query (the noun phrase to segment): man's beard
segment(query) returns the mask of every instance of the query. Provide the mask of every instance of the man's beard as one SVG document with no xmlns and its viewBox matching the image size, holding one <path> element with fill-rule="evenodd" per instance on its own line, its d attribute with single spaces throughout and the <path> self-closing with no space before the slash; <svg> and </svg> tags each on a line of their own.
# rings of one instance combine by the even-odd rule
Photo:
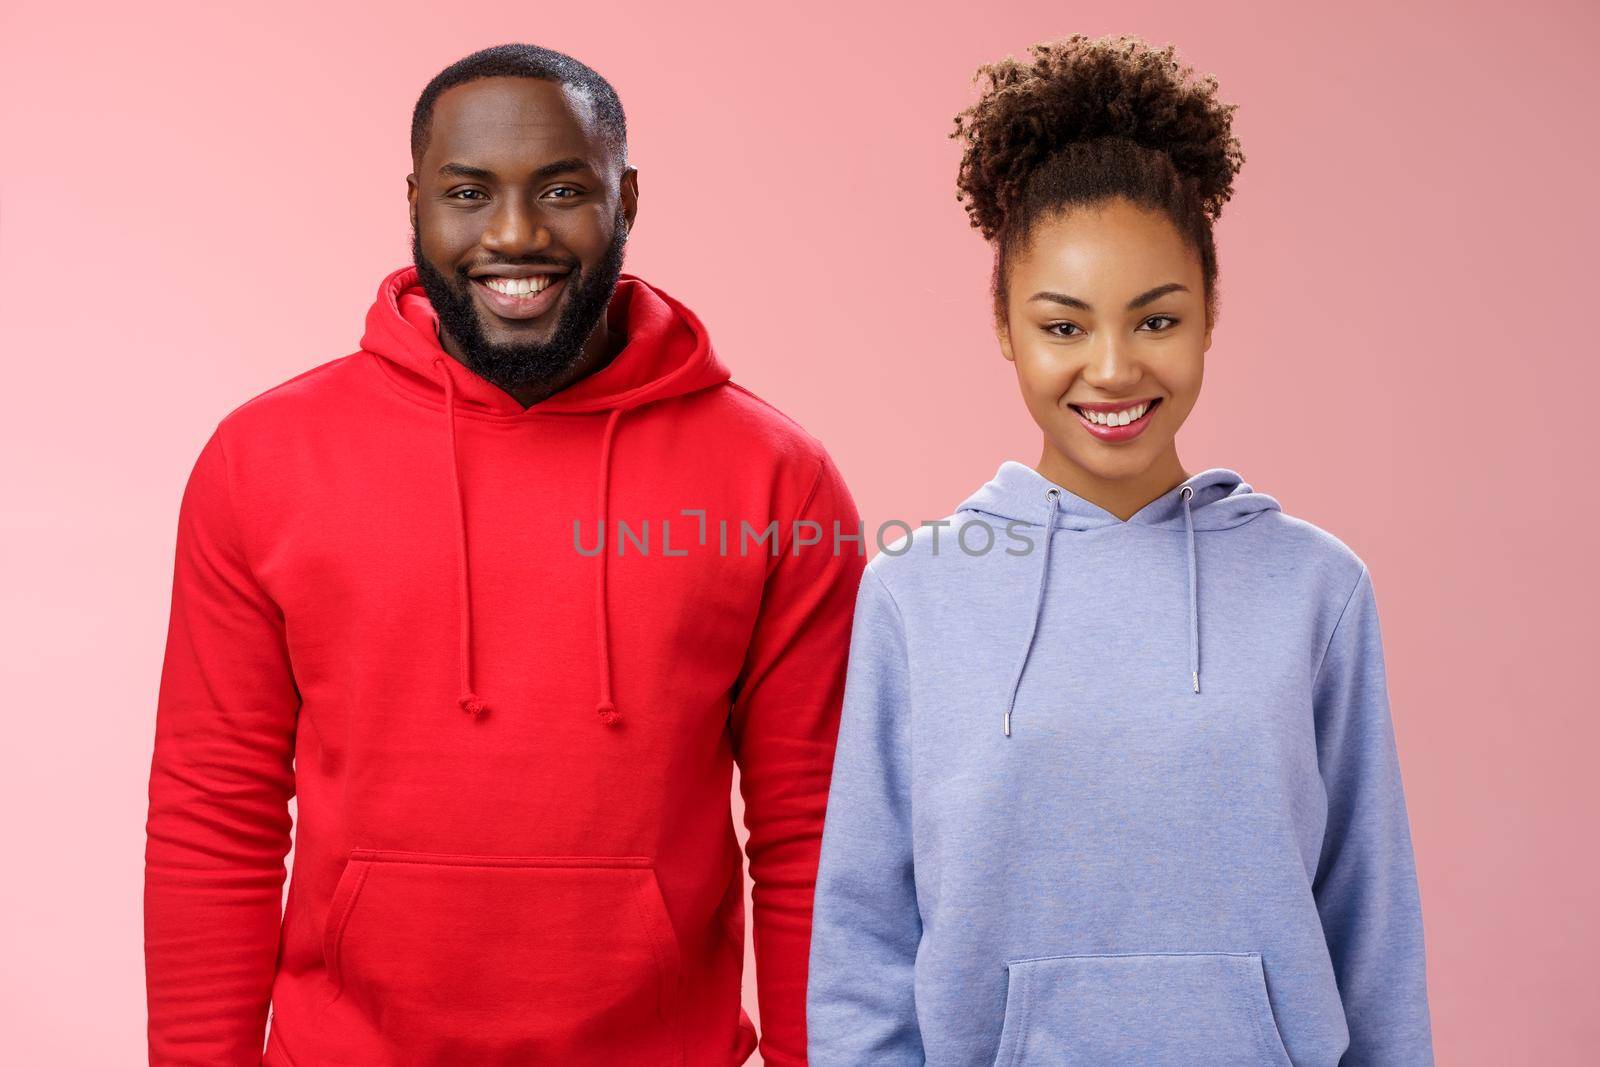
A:
<svg viewBox="0 0 1600 1067">
<path fill-rule="evenodd" d="M 476 284 L 463 273 L 456 274 L 457 284 L 453 284 L 424 257 L 418 233 L 413 229 L 413 258 L 422 287 L 439 317 L 440 324 L 461 350 L 463 364 L 480 376 L 504 390 L 554 383 L 582 362 L 584 345 L 608 307 L 621 273 L 627 234 L 626 220 L 619 210 L 610 244 L 599 261 L 588 272 L 576 264 L 564 281 L 568 291 L 552 336 L 545 341 L 494 343 L 485 338 L 477 307 L 467 287 Z M 522 261 L 555 265 L 551 260 Z"/>
</svg>

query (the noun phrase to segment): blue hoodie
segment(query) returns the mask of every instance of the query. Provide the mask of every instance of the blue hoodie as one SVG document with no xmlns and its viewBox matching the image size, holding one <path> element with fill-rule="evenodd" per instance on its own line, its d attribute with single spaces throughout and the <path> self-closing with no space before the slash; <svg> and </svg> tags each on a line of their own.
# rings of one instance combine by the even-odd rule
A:
<svg viewBox="0 0 1600 1067">
<path fill-rule="evenodd" d="M 843 712 L 816 885 L 808 997 L 809 1058 L 812 1065 L 1252 1065 L 1413 1067 L 1433 1063 L 1418 888 L 1390 713 L 1378 616 L 1368 568 L 1348 547 L 1220 467 L 1200 472 L 1124 521 L 1011 460 L 952 516 L 891 545 L 868 564 L 858 593 Z"/>
</svg>

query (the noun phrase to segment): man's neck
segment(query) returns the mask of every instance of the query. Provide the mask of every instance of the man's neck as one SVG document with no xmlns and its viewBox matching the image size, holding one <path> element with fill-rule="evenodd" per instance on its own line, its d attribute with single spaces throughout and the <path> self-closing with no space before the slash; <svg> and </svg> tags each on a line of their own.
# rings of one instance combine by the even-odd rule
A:
<svg viewBox="0 0 1600 1067">
<path fill-rule="evenodd" d="M 566 373 L 551 381 L 528 383 L 502 390 L 518 402 L 525 410 L 606 367 L 626 346 L 628 338 L 625 330 L 611 324 L 608 315 L 603 315 L 584 344 L 582 359 Z M 457 343 L 445 330 L 439 329 L 440 345 L 459 363 L 468 366 Z"/>
<path fill-rule="evenodd" d="M 550 382 L 530 383 L 505 390 L 526 409 L 552 396 L 577 382 L 605 368 L 626 345 L 627 339 L 625 332 L 610 326 L 607 320 L 608 316 L 602 316 L 584 346 L 583 355 L 579 362 L 565 374 Z"/>
</svg>

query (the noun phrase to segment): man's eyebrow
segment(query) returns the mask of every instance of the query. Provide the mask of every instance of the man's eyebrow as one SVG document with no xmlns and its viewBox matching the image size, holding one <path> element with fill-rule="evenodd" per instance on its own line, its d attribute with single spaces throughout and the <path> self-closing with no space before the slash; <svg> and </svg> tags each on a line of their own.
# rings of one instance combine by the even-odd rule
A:
<svg viewBox="0 0 1600 1067">
<path fill-rule="evenodd" d="M 543 179 L 553 177 L 559 174 L 582 170 L 592 170 L 588 161 L 580 157 L 568 157 L 539 167 L 533 174 L 534 179 Z"/>
<path fill-rule="evenodd" d="M 459 163 L 449 162 L 439 166 L 438 175 L 445 177 L 457 177 L 484 180 L 491 180 L 494 176 L 493 171 Z"/>
<path fill-rule="evenodd" d="M 1143 306 L 1170 292 L 1177 291 L 1188 291 L 1187 287 L 1178 283 L 1168 283 L 1151 289 L 1128 302 L 1127 309 L 1134 310 Z M 1042 300 L 1090 311 L 1094 310 L 1088 303 L 1072 296 L 1052 291 L 1041 291 L 1032 295 L 1029 300 Z"/>
<path fill-rule="evenodd" d="M 568 157 L 544 165 L 536 169 L 531 176 L 533 180 L 543 180 L 559 174 L 580 170 L 591 169 L 589 163 L 581 157 Z M 439 167 L 438 174 L 444 177 L 457 177 L 488 181 L 493 180 L 496 176 L 492 170 L 456 162 L 447 162 Z"/>
</svg>

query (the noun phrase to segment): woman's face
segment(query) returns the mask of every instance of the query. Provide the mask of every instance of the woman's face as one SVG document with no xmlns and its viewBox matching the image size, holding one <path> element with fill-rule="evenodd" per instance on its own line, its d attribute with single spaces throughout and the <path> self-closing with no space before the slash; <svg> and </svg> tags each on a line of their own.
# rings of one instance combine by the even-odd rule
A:
<svg viewBox="0 0 1600 1067">
<path fill-rule="evenodd" d="M 1077 474 L 1073 481 L 1118 482 L 1141 477 L 1182 477 L 1174 437 L 1198 398 L 1211 331 L 1207 322 L 1200 259 L 1165 216 L 1119 198 L 1038 221 L 1029 242 L 1010 258 L 1007 302 L 998 332 L 1003 355 L 1014 363 L 1027 407 L 1044 434 L 1043 473 Z"/>
</svg>

